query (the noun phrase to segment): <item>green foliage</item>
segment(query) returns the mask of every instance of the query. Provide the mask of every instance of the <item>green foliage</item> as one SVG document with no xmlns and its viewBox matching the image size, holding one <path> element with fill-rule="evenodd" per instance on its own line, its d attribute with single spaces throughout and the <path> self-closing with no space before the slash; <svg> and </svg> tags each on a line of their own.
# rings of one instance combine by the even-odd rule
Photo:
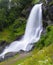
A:
<svg viewBox="0 0 53 65">
<path fill-rule="evenodd" d="M 0 65 L 10 64 L 10 65 L 53 65 L 53 44 L 49 45 L 48 47 L 44 47 L 43 49 L 37 51 L 37 49 L 34 48 L 34 50 L 31 52 L 31 55 L 24 58 L 20 58 L 19 60 L 15 60 L 15 61 L 13 59 L 18 59 L 14 57 L 8 60 L 8 62 L 6 61 L 0 63 Z M 10 60 L 12 60 L 14 62 L 12 63 Z M 17 55 L 16 57 L 18 57 Z M 37 52 L 36 51 L 37 51 Z M 10 63 L 11 62 L 11 63 Z"/>
<path fill-rule="evenodd" d="M 25 18 L 19 18 L 18 20 L 17 18 L 13 24 L 13 28 L 15 28 L 15 29 L 20 27 L 21 26 L 26 24 L 26 22 Z"/>
<path fill-rule="evenodd" d="M 36 65 L 53 65 L 53 64 L 52 60 L 53 62 L 52 58 L 53 52 L 52 47 L 53 49 L 53 44 L 51 45 L 46 48 L 47 47 L 43 48 L 45 49 L 39 50 L 39 52 L 32 54 L 32 56 L 31 57 L 26 59 L 26 60 L 20 63 L 22 65 L 33 65 L 31 64 Z M 19 64 L 18 63 L 18 65 L 19 65 Z"/>
<path fill-rule="evenodd" d="M 0 29 L 1 29 L 4 27 L 3 23 L 4 24 L 6 18 L 4 14 L 5 14 L 5 9 L 3 8 L 1 9 L 0 10 Z"/>
<path fill-rule="evenodd" d="M 53 26 L 48 26 L 46 32 L 46 34 L 42 35 L 42 36 L 39 42 L 36 44 L 38 48 L 42 48 L 42 47 L 50 45 L 52 42 L 53 44 Z"/>
<path fill-rule="evenodd" d="M 0 0 L 0 8 L 5 8 L 5 10 L 8 6 L 8 0 Z"/>
<path fill-rule="evenodd" d="M 39 2 L 39 0 L 33 0 L 32 3 L 35 4 Z"/>
<path fill-rule="evenodd" d="M 49 26 L 47 27 L 47 33 L 44 36 L 41 37 L 40 41 L 37 43 L 37 45 L 35 46 L 34 50 L 31 52 L 32 54 L 31 56 L 23 58 L 17 61 L 13 62 L 12 64 L 9 65 L 18 65 L 21 64 L 21 65 L 32 65 L 33 64 L 33 65 L 53 65 L 53 40 L 52 40 L 53 39 L 52 33 L 53 34 L 53 26 Z M 26 20 L 22 18 L 20 18 L 16 20 L 15 21 L 12 27 L 9 27 L 9 29 L 11 30 L 10 28 L 13 28 L 12 30 L 15 28 L 15 29 L 17 29 L 16 31 L 13 31 L 13 34 L 10 34 L 11 37 L 9 37 L 11 40 L 12 41 L 12 38 L 14 38 L 15 36 L 13 36 L 14 35 L 18 36 L 21 30 L 21 29 L 23 26 L 21 23 L 25 24 L 26 22 L 22 22 Z M 7 63 L 7 62 L 0 63 L 0 65 Z M 20 26 L 16 25 L 19 24 Z M 7 31 L 4 34 L 6 33 L 7 34 Z M 18 34 L 16 35 L 16 33 Z M 20 27 L 21 26 L 21 28 Z M 17 31 L 17 30 L 19 30 Z M 9 31 L 8 32 L 9 33 Z M 11 38 L 11 37 L 13 37 Z M 46 47 L 46 46 L 48 46 Z M 40 50 L 40 49 L 42 49 Z M 17 24 L 16 23 L 17 23 Z M 17 27 L 16 26 L 17 26 Z M 23 31 L 23 30 L 22 30 Z M 15 33 L 15 34 L 14 33 Z M 2 34 L 3 35 L 3 34 Z M 8 36 L 7 36 L 8 37 Z M 7 38 L 8 39 L 8 38 Z M 12 59 L 13 60 L 13 59 Z M 9 61 L 8 61 L 9 62 Z"/>
<path fill-rule="evenodd" d="M 18 37 L 23 35 L 25 30 L 26 22 L 25 18 L 18 18 L 20 19 L 16 19 L 14 23 L 12 25 L 5 29 L 1 32 L 0 33 L 0 41 L 6 41 L 8 43 L 12 42 Z"/>
<path fill-rule="evenodd" d="M 23 0 L 12 0 L 10 4 L 9 1 L 10 0 L 1 0 L 0 3 L 0 31 L 7 27 L 8 27 L 13 24 L 16 19 L 22 16 L 23 18 L 22 13 L 22 11 L 29 5 L 31 4 L 32 0 L 25 0 L 27 1 Z M 8 9 L 9 3 L 11 8 L 9 10 L 9 7 Z M 24 18 L 26 18 L 25 16 Z"/>
<path fill-rule="evenodd" d="M 50 6 L 53 5 L 53 1 L 49 3 Z"/>
<path fill-rule="evenodd" d="M 8 9 L 9 4 L 9 0 L 1 0 L 0 3 L 0 41 L 6 41 L 10 43 L 11 42 L 17 38 L 18 37 L 24 34 L 25 27 L 26 21 L 26 17 L 22 16 L 22 11 L 27 8 L 28 4 L 30 7 L 32 0 L 25 0 L 27 1 L 23 0 L 12 0 L 10 4 L 12 6 L 10 7 L 12 8 Z M 25 14 L 25 13 L 24 12 L 24 14 Z M 21 30 L 21 28 L 22 28 L 22 29 Z"/>
<path fill-rule="evenodd" d="M 3 41 L 5 41 L 9 43 L 13 42 L 16 38 L 22 36 L 24 34 L 26 23 L 26 17 L 22 16 L 22 11 L 26 9 L 28 8 L 26 7 L 33 5 L 31 4 L 35 4 L 39 2 L 39 0 L 32 0 L 34 1 L 30 0 L 12 0 L 11 5 L 14 5 L 10 7 L 12 8 L 10 9 L 8 9 L 8 0 L 1 0 L 0 3 L 0 42 Z M 24 59 L 21 59 L 21 62 L 20 60 L 15 62 L 16 63 L 10 64 L 13 65 L 20 65 L 18 64 L 23 65 L 53 65 L 52 60 L 53 62 L 53 57 L 52 59 L 53 53 L 53 43 L 52 45 L 53 41 L 53 26 L 48 26 L 45 34 L 41 36 L 41 38 L 37 44 L 34 45 L 36 46 L 32 52 L 32 56 L 29 57 Z M 44 2 L 45 4 L 45 0 L 43 0 Z M 2 63 L 0 64 L 1 65 L 2 65 Z M 50 45 L 51 43 L 51 47 Z"/>
</svg>

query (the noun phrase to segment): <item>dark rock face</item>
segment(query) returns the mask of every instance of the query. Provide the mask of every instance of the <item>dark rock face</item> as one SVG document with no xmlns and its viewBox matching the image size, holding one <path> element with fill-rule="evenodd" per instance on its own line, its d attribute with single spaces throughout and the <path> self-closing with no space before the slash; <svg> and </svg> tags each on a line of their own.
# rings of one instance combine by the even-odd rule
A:
<svg viewBox="0 0 53 65">
<path fill-rule="evenodd" d="M 31 5 L 27 7 L 28 8 L 23 9 L 21 16 L 28 18 L 29 14 L 31 10 L 34 5 Z"/>
<path fill-rule="evenodd" d="M 49 7 L 48 8 L 48 13 L 49 19 L 53 21 L 53 6 Z"/>
<path fill-rule="evenodd" d="M 7 44 L 6 43 L 6 41 L 2 41 L 0 44 L 0 46 Z"/>
<path fill-rule="evenodd" d="M 42 7 L 43 13 L 42 11 L 43 15 L 43 26 L 45 27 L 51 24 L 53 24 L 53 0 L 43 0 L 45 1 L 42 0 L 43 3 Z"/>
<path fill-rule="evenodd" d="M 7 44 L 7 42 L 5 41 L 1 41 L 0 44 L 0 53 L 1 53 Z"/>
<path fill-rule="evenodd" d="M 0 57 L 0 62 L 4 61 L 16 55 L 18 53 L 9 52 L 11 53 L 7 53 L 4 57 L 5 58 Z"/>
</svg>

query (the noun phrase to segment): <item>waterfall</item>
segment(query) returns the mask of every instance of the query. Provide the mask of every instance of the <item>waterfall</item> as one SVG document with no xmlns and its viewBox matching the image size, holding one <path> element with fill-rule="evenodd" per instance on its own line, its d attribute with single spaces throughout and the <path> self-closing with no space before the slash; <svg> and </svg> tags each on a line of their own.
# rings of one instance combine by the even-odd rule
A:
<svg viewBox="0 0 53 65">
<path fill-rule="evenodd" d="M 11 52 L 19 52 L 21 50 L 26 51 L 30 51 L 32 48 L 34 43 L 35 43 L 40 39 L 41 33 L 43 29 L 42 24 L 42 4 L 36 4 L 32 9 L 28 19 L 27 21 L 25 33 L 22 38 L 23 39 L 18 40 L 20 41 L 15 41 L 13 42 L 8 46 L 4 49 L 3 53 L 0 54 L 0 57 L 4 58 L 5 54 Z"/>
<path fill-rule="evenodd" d="M 9 0 L 8 10 L 9 9 L 11 9 L 11 0 Z"/>
</svg>

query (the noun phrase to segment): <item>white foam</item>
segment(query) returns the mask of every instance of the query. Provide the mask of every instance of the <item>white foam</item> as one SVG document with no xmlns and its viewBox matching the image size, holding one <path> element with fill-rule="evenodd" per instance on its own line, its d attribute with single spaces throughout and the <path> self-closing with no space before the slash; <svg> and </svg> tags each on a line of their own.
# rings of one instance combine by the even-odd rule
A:
<svg viewBox="0 0 53 65">
<path fill-rule="evenodd" d="M 42 4 L 38 4 L 36 5 L 35 5 L 32 9 L 28 19 L 27 22 L 25 33 L 23 37 L 20 41 L 16 41 L 12 42 L 9 46 L 4 49 L 3 53 L 0 54 L 0 57 L 3 57 L 4 59 L 5 54 L 11 52 L 19 52 L 20 50 L 29 51 L 32 49 L 34 43 L 38 41 L 40 38 L 43 27 L 42 26 Z"/>
</svg>

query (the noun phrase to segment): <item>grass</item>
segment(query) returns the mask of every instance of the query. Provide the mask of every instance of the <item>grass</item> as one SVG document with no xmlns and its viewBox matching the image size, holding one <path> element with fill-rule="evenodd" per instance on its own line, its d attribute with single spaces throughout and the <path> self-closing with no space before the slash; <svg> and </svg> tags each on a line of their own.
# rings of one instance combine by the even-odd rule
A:
<svg viewBox="0 0 53 65">
<path fill-rule="evenodd" d="M 8 65 L 53 65 L 53 44 L 49 45 L 48 47 L 44 47 L 43 49 L 40 50 L 36 49 L 35 47 L 33 51 L 30 52 L 33 53 L 30 56 L 27 56 L 19 59 L 19 60 L 14 61 L 12 64 L 11 60 L 13 60 L 19 57 L 19 55 L 16 55 L 15 57 L 11 58 L 1 63 L 0 63 L 0 65 L 6 65 L 7 63 Z M 9 62 L 9 64 L 8 63 Z M 35 51 L 34 51 L 35 50 Z"/>
<path fill-rule="evenodd" d="M 13 32 L 7 29 L 6 29 L 1 32 L 0 33 L 0 41 L 6 41 L 8 43 L 12 42 L 14 40 L 15 36 Z"/>
<path fill-rule="evenodd" d="M 0 65 L 16 65 L 22 62 L 26 59 L 30 57 L 31 55 L 30 56 L 31 53 L 28 54 L 27 52 L 26 56 L 21 57 L 23 56 L 21 55 L 20 57 L 20 54 L 15 55 L 14 57 L 10 58 L 5 61 L 0 63 Z"/>
<path fill-rule="evenodd" d="M 51 46 L 45 47 L 41 50 L 39 50 L 36 54 L 35 51 L 33 55 L 32 53 L 32 56 L 21 63 L 20 64 L 21 65 L 53 65 L 53 61 L 52 63 L 53 60 L 52 56 L 53 58 L 53 44 L 49 45 Z M 19 65 L 19 64 L 18 64 L 18 65 Z"/>
<path fill-rule="evenodd" d="M 0 65 L 53 65 L 53 26 L 48 26 L 47 29 L 47 33 L 41 37 L 40 41 L 35 45 L 35 48 L 31 51 L 32 55 L 31 53 L 30 56 L 21 57 L 18 61 L 18 59 L 14 61 L 14 59 L 18 58 L 20 56 L 16 55 L 16 56 L 5 61 L 0 63 Z M 8 29 L 4 30 L 4 33 L 0 33 L 1 34 L 4 36 L 5 34 L 6 38 L 3 38 L 9 40 L 8 36 L 9 34 L 12 38 L 13 36 L 12 37 L 10 32 L 8 32 L 11 30 L 12 33 L 13 30 L 14 33 L 13 33 L 15 36 L 19 36 L 17 35 L 22 34 L 22 31 L 24 34 L 24 29 L 25 25 L 23 26 L 22 24 L 19 28 L 18 26 L 18 30 L 17 28 L 14 30 L 13 26 L 11 27 L 9 27 L 9 30 Z M 15 62 L 11 62 L 11 60 L 13 61 Z M 21 26 L 22 28 L 23 29 L 20 28 Z M 10 28 L 12 28 L 12 31 L 11 29 Z M 18 33 L 20 34 L 17 34 Z M 11 38 L 10 37 L 10 39 L 11 39 Z"/>
</svg>

